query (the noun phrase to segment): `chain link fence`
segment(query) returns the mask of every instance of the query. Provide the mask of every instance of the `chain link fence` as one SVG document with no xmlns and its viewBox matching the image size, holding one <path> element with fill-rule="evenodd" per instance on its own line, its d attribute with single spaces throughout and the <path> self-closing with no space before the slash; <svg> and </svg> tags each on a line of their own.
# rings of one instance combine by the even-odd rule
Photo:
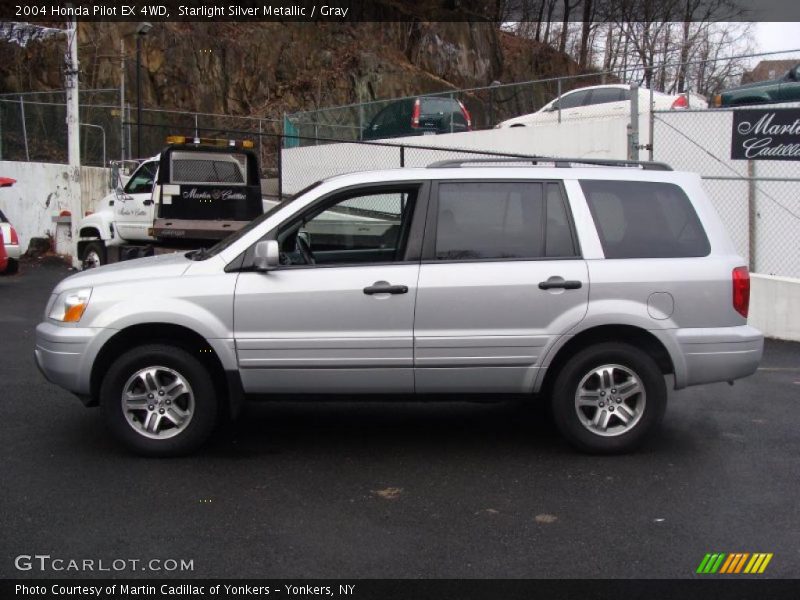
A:
<svg viewBox="0 0 800 600">
<path fill-rule="evenodd" d="M 800 181 L 800 161 L 731 160 L 732 125 L 734 109 L 715 109 L 702 111 L 670 111 L 653 113 L 654 128 L 653 159 L 668 163 L 675 169 L 699 173 L 703 179 L 704 186 L 723 222 L 727 228 L 739 253 L 748 260 L 752 271 L 760 273 L 800 278 L 800 195 L 796 192 Z M 797 111 L 799 105 L 770 108 L 776 111 Z"/>
<path fill-rule="evenodd" d="M 157 109 L 141 109 L 143 125 L 140 140 L 136 123 L 137 110 L 129 104 L 119 105 L 119 89 L 81 90 L 79 111 L 81 164 L 85 166 L 109 166 L 110 162 L 148 157 L 157 154 L 164 146 L 168 135 L 180 135 L 229 138 L 229 132 L 236 131 L 255 139 L 262 133 L 280 133 L 280 120 L 272 119 Z M 0 160 L 64 163 L 68 162 L 66 114 L 66 93 L 62 91 L 37 93 L 0 95 Z"/>
<path fill-rule="evenodd" d="M 571 77 L 553 78 L 516 84 L 501 84 L 485 87 L 366 102 L 349 105 L 288 114 L 284 121 L 284 132 L 289 135 L 296 135 L 298 139 L 292 141 L 293 145 L 314 144 L 314 139 L 331 138 L 350 141 L 375 139 L 383 133 L 376 128 L 393 108 L 403 104 L 412 104 L 417 98 L 440 99 L 450 99 L 461 103 L 469 116 L 472 130 L 491 129 L 504 120 L 521 115 L 534 113 L 562 94 L 576 88 L 604 83 L 607 79 L 605 75 L 588 74 Z M 451 121 L 439 127 L 439 133 L 455 132 L 455 125 Z M 608 83 L 617 83 L 618 79 L 608 77 Z M 384 137 L 396 137 L 403 134 L 398 132 Z M 410 128 L 411 111 L 409 110 L 408 119 Z M 414 134 L 409 130 L 406 135 Z"/>
</svg>

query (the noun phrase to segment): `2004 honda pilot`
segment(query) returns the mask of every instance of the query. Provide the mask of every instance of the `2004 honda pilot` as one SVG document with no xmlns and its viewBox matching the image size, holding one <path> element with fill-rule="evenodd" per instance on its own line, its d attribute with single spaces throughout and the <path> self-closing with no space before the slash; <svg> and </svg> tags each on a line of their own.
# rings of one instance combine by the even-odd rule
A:
<svg viewBox="0 0 800 600">
<path fill-rule="evenodd" d="M 244 401 L 309 394 L 464 399 L 539 395 L 549 400 L 559 430 L 572 444 L 586 451 L 608 453 L 630 450 L 651 434 L 665 412 L 668 382 L 675 388 L 744 377 L 755 372 L 762 353 L 762 333 L 747 325 L 749 275 L 703 190 L 699 177 L 653 163 L 551 159 L 522 164 L 498 161 L 437 163 L 427 168 L 348 174 L 315 184 L 208 250 L 160 256 L 111 265 L 71 276 L 56 286 L 37 331 L 35 356 L 47 379 L 77 394 L 87 405 L 101 405 L 112 432 L 131 449 L 150 456 L 188 453 L 206 440 L 221 417 L 236 414 Z"/>
</svg>

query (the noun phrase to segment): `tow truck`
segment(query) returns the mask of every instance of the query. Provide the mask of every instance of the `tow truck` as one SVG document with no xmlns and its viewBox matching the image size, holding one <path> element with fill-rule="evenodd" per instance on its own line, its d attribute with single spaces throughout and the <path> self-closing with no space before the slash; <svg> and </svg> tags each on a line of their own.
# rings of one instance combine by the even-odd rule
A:
<svg viewBox="0 0 800 600">
<path fill-rule="evenodd" d="M 84 217 L 79 224 L 78 256 L 84 269 L 118 261 L 164 253 L 208 247 L 240 228 L 278 202 L 263 199 L 258 159 L 249 140 L 240 141 L 170 136 L 164 149 L 160 154 L 142 161 L 124 184 L 121 176 L 116 178 L 114 190 L 100 201 L 100 209 Z"/>
</svg>

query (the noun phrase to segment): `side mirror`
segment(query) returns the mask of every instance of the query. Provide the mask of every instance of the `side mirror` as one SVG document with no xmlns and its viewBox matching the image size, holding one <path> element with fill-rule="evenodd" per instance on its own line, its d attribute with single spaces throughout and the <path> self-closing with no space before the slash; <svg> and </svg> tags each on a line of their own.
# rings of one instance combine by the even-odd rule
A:
<svg viewBox="0 0 800 600">
<path fill-rule="evenodd" d="M 280 254 L 279 245 L 276 240 L 259 241 L 254 248 L 254 259 L 253 264 L 256 270 L 265 272 L 277 268 L 280 264 Z"/>
</svg>

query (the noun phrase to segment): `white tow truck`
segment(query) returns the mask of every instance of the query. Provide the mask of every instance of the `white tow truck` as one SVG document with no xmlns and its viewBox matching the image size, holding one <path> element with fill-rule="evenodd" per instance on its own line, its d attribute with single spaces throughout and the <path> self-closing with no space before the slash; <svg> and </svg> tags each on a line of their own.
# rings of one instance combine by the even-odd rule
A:
<svg viewBox="0 0 800 600">
<path fill-rule="evenodd" d="M 172 136 L 167 139 L 168 145 L 160 154 L 142 161 L 126 181 L 116 176 L 115 189 L 100 201 L 98 210 L 84 217 L 79 225 L 78 255 L 84 269 L 122 260 L 212 245 L 276 204 L 275 200 L 262 199 L 259 162 L 252 148 L 252 142 L 191 138 Z"/>
</svg>

